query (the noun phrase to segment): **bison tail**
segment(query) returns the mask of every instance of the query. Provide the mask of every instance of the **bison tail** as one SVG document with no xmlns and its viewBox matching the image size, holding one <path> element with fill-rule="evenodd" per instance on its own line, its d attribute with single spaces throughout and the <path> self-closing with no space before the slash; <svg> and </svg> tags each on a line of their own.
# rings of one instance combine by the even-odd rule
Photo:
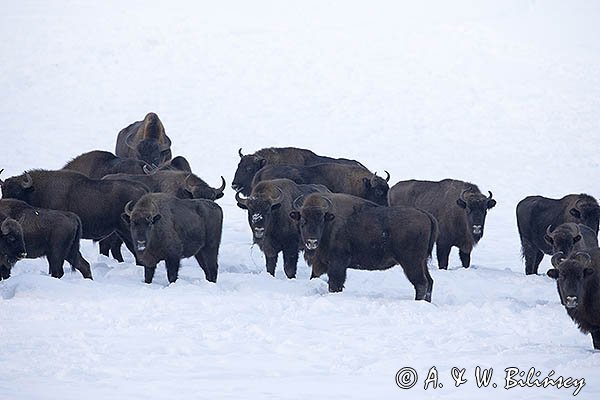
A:
<svg viewBox="0 0 600 400">
<path fill-rule="evenodd" d="M 428 218 L 429 216 L 431 226 L 430 235 L 428 245 L 428 252 L 427 252 L 429 259 L 432 255 L 433 248 L 437 240 L 439 233 L 439 228 L 438 223 L 434 216 L 428 213 L 427 214 Z"/>
</svg>

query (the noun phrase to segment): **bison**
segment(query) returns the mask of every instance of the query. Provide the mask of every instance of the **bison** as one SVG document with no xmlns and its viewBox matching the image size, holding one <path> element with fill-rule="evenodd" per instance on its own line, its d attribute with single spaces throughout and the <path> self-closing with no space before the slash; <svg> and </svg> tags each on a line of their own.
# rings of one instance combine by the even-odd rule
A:
<svg viewBox="0 0 600 400">
<path fill-rule="evenodd" d="M 80 155 L 67 163 L 63 168 L 79 172 L 92 179 L 100 179 L 105 176 L 111 174 L 123 173 L 134 174 L 144 174 L 149 166 L 143 161 L 130 158 L 119 157 L 107 151 L 94 150 Z"/>
<path fill-rule="evenodd" d="M 362 167 L 350 165 L 328 163 L 309 166 L 277 165 L 269 165 L 264 167 L 256 173 L 253 179 L 252 186 L 257 185 L 260 181 L 281 178 L 287 178 L 299 184 L 320 184 L 326 186 L 331 192 L 338 193 L 346 193 L 372 201 L 380 205 L 387 205 L 387 195 L 389 188 L 388 184 L 390 177 L 388 172 L 386 179 L 382 178 Z"/>
<path fill-rule="evenodd" d="M 0 280 L 9 278 L 11 269 L 17 261 L 27 256 L 22 227 L 19 222 L 0 213 Z"/>
<path fill-rule="evenodd" d="M 71 212 L 52 210 L 33 207 L 22 201 L 11 199 L 1 199 L 0 204 L 0 214 L 4 214 L 20 221 L 27 252 L 26 258 L 36 258 L 44 256 L 48 259 L 50 274 L 56 278 L 61 278 L 64 274 L 63 264 L 65 260 L 85 278 L 92 279 L 92 275 L 89 263 L 82 256 L 80 252 L 80 241 L 82 233 L 82 224 L 79 217 Z M 4 268 L 10 273 L 10 264 Z"/>
<path fill-rule="evenodd" d="M 170 160 L 172 156 L 171 149 L 171 141 L 165 132 L 164 127 L 156 113 L 149 112 L 142 121 L 138 121 L 133 123 L 121 130 L 118 134 L 115 153 L 118 157 L 131 158 L 141 160 L 147 163 L 158 167 Z"/>
<path fill-rule="evenodd" d="M 289 278 L 295 278 L 297 269 L 298 253 L 301 248 L 299 231 L 296 223 L 290 219 L 288 215 L 292 211 L 294 200 L 313 192 L 328 193 L 328 189 L 321 185 L 298 185 L 289 179 L 276 179 L 261 182 L 255 186 L 248 198 L 242 198 L 238 191 L 235 196 L 238 207 L 248 211 L 248 222 L 253 234 L 253 240 L 265 255 L 266 259 L 266 269 L 269 274 L 274 275 L 279 252 L 283 252 L 284 266 L 285 275 Z"/>
<path fill-rule="evenodd" d="M 80 173 L 68 170 L 51 171 L 43 170 L 34 170 L 9 178 L 0 183 L 2 190 L 3 198 L 11 198 L 24 201 L 35 207 L 73 212 L 78 215 L 82 223 L 82 231 L 81 238 L 86 239 L 100 240 L 115 232 L 121 236 L 130 250 L 134 251 L 133 245 L 130 238 L 128 227 L 120 217 L 125 204 L 130 201 L 134 202 L 148 192 L 148 188 L 139 183 L 125 180 L 93 180 Z"/>
<path fill-rule="evenodd" d="M 545 254 L 553 255 L 553 247 L 544 239 L 548 226 L 556 227 L 563 223 L 571 222 L 585 225 L 592 229 L 597 235 L 599 226 L 600 208 L 596 199 L 586 194 L 569 194 L 560 199 L 553 199 L 540 196 L 529 196 L 520 201 L 516 208 L 517 224 L 520 237 L 523 257 L 525 261 L 525 274 L 538 274 L 538 268 Z"/>
<path fill-rule="evenodd" d="M 384 270 L 400 264 L 416 292 L 415 299 L 431 301 L 433 282 L 428 270 L 427 263 L 437 236 L 438 229 L 436 219 L 427 212 L 409 207 L 381 207 L 376 204 L 354 196 L 343 194 L 309 194 L 300 208 L 291 212 L 289 216 L 299 222 L 302 241 L 309 254 L 307 260 L 311 266 L 319 271 L 327 272 L 329 279 L 329 292 L 339 292 L 343 290 L 348 268 L 366 270 Z"/>
<path fill-rule="evenodd" d="M 439 235 L 437 239 L 436 248 L 439 269 L 447 269 L 449 256 L 452 246 L 458 247 L 460 259 L 463 267 L 467 269 L 470 265 L 472 248 L 483 238 L 485 221 L 488 210 L 497 205 L 490 191 L 488 197 L 482 194 L 476 185 L 458 180 L 446 179 L 438 182 L 413 180 L 399 182 L 392 187 L 388 194 L 389 206 L 407 206 L 419 208 L 432 214 L 439 223 Z"/>
<path fill-rule="evenodd" d="M 567 258 L 561 251 L 552 257 L 553 268 L 547 271 L 547 275 L 557 281 L 557 288 L 561 302 L 565 307 L 568 314 L 583 333 L 591 333 L 594 349 L 600 349 L 600 302 L 600 249 L 596 248 L 573 254 Z"/>
<path fill-rule="evenodd" d="M 201 199 L 179 199 L 171 195 L 160 193 L 145 194 L 131 209 L 131 202 L 127 203 L 123 217 L 125 221 L 129 223 L 137 257 L 145 269 L 145 280 L 148 284 L 152 282 L 156 267 L 159 261 L 165 260 L 168 280 L 171 284 L 177 280 L 181 259 L 194 256 L 205 274 L 207 281 L 216 282 L 218 267 L 217 259 L 221 239 L 223 214 L 221 208 L 213 201 Z"/>
<path fill-rule="evenodd" d="M 203 199 L 216 200 L 223 197 L 226 184 L 225 179 L 221 177 L 222 183 L 220 187 L 216 189 L 211 187 L 199 177 L 194 174 L 189 172 L 168 170 L 154 172 L 150 174 L 135 175 L 127 174 L 117 174 L 105 176 L 103 180 L 130 180 L 138 182 L 148 187 L 151 192 L 160 193 L 167 193 L 179 198 L 186 199 Z"/>
<path fill-rule="evenodd" d="M 336 163 L 361 167 L 367 170 L 362 164 L 356 161 L 347 159 L 339 158 L 339 159 L 318 155 L 309 150 L 305 149 L 289 147 L 283 148 L 265 148 L 258 151 L 253 154 L 243 155 L 241 147 L 238 151 L 240 158 L 232 183 L 232 187 L 236 192 L 240 192 L 245 196 L 249 196 L 252 189 L 252 180 L 255 174 L 263 167 L 267 165 L 313 165 L 323 163 Z"/>
<path fill-rule="evenodd" d="M 552 255 L 561 252 L 568 256 L 574 252 L 582 251 L 599 247 L 598 246 L 598 239 L 596 234 L 592 229 L 585 225 L 572 223 L 563 223 L 554 229 L 550 226 L 548 226 L 544 239 L 552 248 Z"/>
</svg>

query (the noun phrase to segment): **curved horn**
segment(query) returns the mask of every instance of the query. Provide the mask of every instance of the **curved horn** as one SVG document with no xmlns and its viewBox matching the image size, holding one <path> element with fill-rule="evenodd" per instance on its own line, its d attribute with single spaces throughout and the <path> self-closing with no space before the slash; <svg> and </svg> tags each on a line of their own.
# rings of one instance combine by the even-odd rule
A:
<svg viewBox="0 0 600 400">
<path fill-rule="evenodd" d="M 9 221 L 11 220 L 10 218 L 6 218 L 2 223 L 0 226 L 0 231 L 3 235 L 7 235 L 9 232 Z"/>
<path fill-rule="evenodd" d="M 370 179 L 370 183 L 373 184 L 373 181 L 376 176 L 377 176 L 377 172 L 374 172 Z"/>
<path fill-rule="evenodd" d="M 242 148 L 239 148 L 238 153 L 241 159 L 243 157 L 242 150 Z"/>
<path fill-rule="evenodd" d="M 586 252 L 577 252 L 573 258 L 574 259 L 580 262 L 586 267 L 591 263 L 591 256 Z"/>
<path fill-rule="evenodd" d="M 131 217 L 131 216 L 133 209 L 132 207 L 131 209 L 131 203 L 134 201 L 131 201 L 127 202 L 124 208 L 124 211 L 127 216 Z"/>
<path fill-rule="evenodd" d="M 170 149 L 172 143 L 169 137 L 165 135 L 163 135 L 164 143 L 163 142 L 160 146 L 160 151 L 164 151 Z"/>
<path fill-rule="evenodd" d="M 21 186 L 25 189 L 30 188 L 33 184 L 33 180 L 29 173 L 26 173 L 25 172 L 23 181 L 21 182 Z"/>
<path fill-rule="evenodd" d="M 137 130 L 133 132 L 132 132 L 126 136 L 125 140 L 125 144 L 130 148 L 134 150 L 135 150 L 136 147 L 133 142 L 133 138 L 136 136 Z"/>
<path fill-rule="evenodd" d="M 465 202 L 466 202 L 466 198 L 465 200 L 464 195 L 468 190 L 469 189 L 464 189 L 461 193 L 459 198 Z"/>
<path fill-rule="evenodd" d="M 546 235 L 550 236 L 552 232 L 552 228 L 551 230 L 552 225 L 551 224 L 549 225 L 548 226 L 546 230 Z"/>
<path fill-rule="evenodd" d="M 301 195 L 297 197 L 294 200 L 292 205 L 294 210 L 299 210 L 302 206 L 304 199 L 305 195 Z"/>
<path fill-rule="evenodd" d="M 386 170 L 383 171 L 387 174 L 386 175 L 385 181 L 388 182 L 389 182 L 391 176 L 390 175 L 388 171 Z"/>
<path fill-rule="evenodd" d="M 275 199 L 271 199 L 271 204 L 274 205 L 281 203 L 281 202 L 283 199 L 283 191 L 277 186 L 275 186 L 275 190 L 276 188 L 279 193 L 278 195 Z"/>
<path fill-rule="evenodd" d="M 488 199 L 492 199 L 492 192 L 490 191 L 488 191 L 489 195 Z"/>
<path fill-rule="evenodd" d="M 558 267 L 566 258 L 565 254 L 562 252 L 558 252 L 552 256 L 551 263 L 553 267 L 558 268 Z"/>
<path fill-rule="evenodd" d="M 327 202 L 327 206 L 325 207 L 323 207 L 323 211 L 325 212 L 329 210 L 332 206 L 332 204 L 331 200 L 325 197 L 321 196 L 321 198 L 325 200 Z"/>
<path fill-rule="evenodd" d="M 216 190 L 217 193 L 223 193 L 225 189 L 226 185 L 226 182 L 223 176 L 221 176 L 222 181 L 222 185 L 218 188 Z"/>
<path fill-rule="evenodd" d="M 246 205 L 247 205 L 248 198 L 243 198 L 242 199 L 241 194 L 238 190 L 238 192 L 236 192 L 235 197 L 236 201 L 241 204 Z"/>
<path fill-rule="evenodd" d="M 4 182 L 1 178 L 0 180 L 0 185 L 1 187 Z M 5 169 L 0 169 L 0 175 L 4 170 Z"/>
</svg>

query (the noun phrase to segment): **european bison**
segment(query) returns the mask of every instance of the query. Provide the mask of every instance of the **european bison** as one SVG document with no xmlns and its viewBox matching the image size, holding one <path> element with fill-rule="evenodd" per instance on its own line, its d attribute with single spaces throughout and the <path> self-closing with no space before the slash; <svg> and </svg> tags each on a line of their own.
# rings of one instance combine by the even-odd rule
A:
<svg viewBox="0 0 600 400">
<path fill-rule="evenodd" d="M 45 256 L 48 260 L 50 274 L 56 278 L 61 278 L 64 274 L 63 264 L 65 260 L 69 262 L 73 268 L 78 270 L 84 278 L 93 279 L 89 263 L 83 258 L 80 252 L 80 242 L 82 231 L 82 225 L 78 216 L 71 212 L 52 210 L 33 207 L 22 201 L 11 199 L 1 199 L 0 204 L 0 213 L 20 221 L 27 252 L 26 258 L 37 258 Z M 10 275 L 10 265 L 3 265 Z"/>
<path fill-rule="evenodd" d="M 299 221 L 302 240 L 306 249 L 312 253 L 307 258 L 308 264 L 321 271 L 326 271 L 329 276 L 329 292 L 339 292 L 343 289 L 348 268 L 366 270 L 384 270 L 400 264 L 416 292 L 415 299 L 431 301 L 433 281 L 429 273 L 427 265 L 438 231 L 436 219 L 427 212 L 410 207 L 380 207 L 373 203 L 350 195 L 340 194 L 310 194 L 305 199 L 300 209 L 290 213 L 290 217 Z"/>
<path fill-rule="evenodd" d="M 17 261 L 27 256 L 22 228 L 19 222 L 0 213 L 0 280 L 9 278 L 11 269 Z"/>
<path fill-rule="evenodd" d="M 492 193 L 488 192 L 489 196 L 483 195 L 476 185 L 458 180 L 446 179 L 438 182 L 413 180 L 399 182 L 390 189 L 388 199 L 390 206 L 406 206 L 419 208 L 432 214 L 439 223 L 439 233 L 436 250 L 439 269 L 447 269 L 449 256 L 452 246 L 458 247 L 460 259 L 463 267 L 467 269 L 470 265 L 471 253 L 473 248 L 483 237 L 485 221 L 488 210 L 496 206 L 496 200 L 492 199 Z"/>
<path fill-rule="evenodd" d="M 309 150 L 305 149 L 289 147 L 283 148 L 264 148 L 252 154 L 243 155 L 241 147 L 238 151 L 240 157 L 240 161 L 236 170 L 232 183 L 232 187 L 236 192 L 240 192 L 245 196 L 249 196 L 252 188 L 251 186 L 254 175 L 263 167 L 267 165 L 313 165 L 323 163 L 336 163 L 361 167 L 366 169 L 362 164 L 356 161 L 340 158 L 339 159 L 318 155 Z"/>
<path fill-rule="evenodd" d="M 157 115 L 151 112 L 147 114 L 143 120 L 135 122 L 123 129 L 118 133 L 115 154 L 120 157 L 137 159 L 158 167 L 170 160 L 172 156 L 171 149 L 171 141 L 165 132 L 164 126 Z"/>
<path fill-rule="evenodd" d="M 552 257 L 552 264 L 554 268 L 547 271 L 547 275 L 556 280 L 559 296 L 569 315 L 583 333 L 591 333 L 594 349 L 600 349 L 600 249 L 596 248 L 573 254 L 567 258 L 564 253 L 559 252 Z"/>
<path fill-rule="evenodd" d="M 372 201 L 380 205 L 387 205 L 387 194 L 389 189 L 388 182 L 390 177 L 388 172 L 386 180 L 382 178 L 362 167 L 350 165 L 328 163 L 309 166 L 277 165 L 269 165 L 264 167 L 256 173 L 253 179 L 252 187 L 261 181 L 273 179 L 284 178 L 290 179 L 298 184 L 320 184 L 326 186 L 331 192 L 338 193 L 346 193 Z"/>
<path fill-rule="evenodd" d="M 567 256 L 568 256 L 575 252 L 596 248 L 598 247 L 598 241 L 596 233 L 586 225 L 573 223 L 563 223 L 554 229 L 550 226 L 548 226 L 544 239 L 552 248 L 552 255 L 561 252 Z"/>
<path fill-rule="evenodd" d="M 80 173 L 68 170 L 51 171 L 41 170 L 34 170 L 9 178 L 0 183 L 2 188 L 3 198 L 12 198 L 24 201 L 35 207 L 73 212 L 78 215 L 82 223 L 82 233 L 81 238 L 86 239 L 100 240 L 115 232 L 121 236 L 130 250 L 134 251 L 133 245 L 130 238 L 128 227 L 121 218 L 124 207 L 129 201 L 135 202 L 149 190 L 143 185 L 135 182 L 122 180 L 93 180 Z"/>
<path fill-rule="evenodd" d="M 289 278 L 295 278 L 297 269 L 298 253 L 301 248 L 298 225 L 288 217 L 293 208 L 294 200 L 313 192 L 328 193 L 328 189 L 321 185 L 298 185 L 289 179 L 276 179 L 261 182 L 255 186 L 248 198 L 242 198 L 238 191 L 235 196 L 238 207 L 248 211 L 248 222 L 253 234 L 253 242 L 258 244 L 266 259 L 266 269 L 269 274 L 274 275 L 279 252 L 283 252 L 284 266 L 285 275 Z"/>
<path fill-rule="evenodd" d="M 131 202 L 126 205 L 123 217 L 125 221 L 129 222 L 137 256 L 141 263 L 145 268 L 145 283 L 152 283 L 156 267 L 159 261 L 164 260 L 166 265 L 168 279 L 170 283 L 177 281 L 180 259 L 194 256 L 205 273 L 206 279 L 211 282 L 216 282 L 217 278 L 218 265 L 217 260 L 221 237 L 223 216 L 221 208 L 214 201 L 199 199 L 179 199 L 171 195 L 160 193 L 151 193 L 143 196 L 131 210 Z"/>
<path fill-rule="evenodd" d="M 548 244 L 544 238 L 548 226 L 557 226 L 563 223 L 570 222 L 586 225 L 592 229 L 597 235 L 599 226 L 600 208 L 596 199 L 586 194 L 569 194 L 560 199 L 552 199 L 540 196 L 529 196 L 519 202 L 516 208 L 517 223 L 522 247 L 522 252 L 525 262 L 525 271 L 526 275 L 538 273 L 538 268 L 545 254 L 553 255 L 552 246 Z"/>
<path fill-rule="evenodd" d="M 118 157 L 111 153 L 106 151 L 94 150 L 80 155 L 67 163 L 63 168 L 79 172 L 88 177 L 94 179 L 100 179 L 109 174 L 125 173 L 132 174 L 143 174 L 148 165 L 143 161 L 130 158 Z"/>
<path fill-rule="evenodd" d="M 189 172 L 169 170 L 165 170 L 147 174 L 138 175 L 124 174 L 107 175 L 102 179 L 106 180 L 129 180 L 138 182 L 148 187 L 152 193 L 167 193 L 179 198 L 216 200 L 223 197 L 226 184 L 224 178 L 221 177 L 222 183 L 220 187 L 215 189 L 211 187 L 199 177 L 194 174 Z"/>
</svg>

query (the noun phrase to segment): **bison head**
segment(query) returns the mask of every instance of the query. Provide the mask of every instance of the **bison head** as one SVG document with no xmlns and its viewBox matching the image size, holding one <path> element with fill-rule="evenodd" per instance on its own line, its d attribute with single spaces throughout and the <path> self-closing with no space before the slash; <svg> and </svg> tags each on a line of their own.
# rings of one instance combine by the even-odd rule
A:
<svg viewBox="0 0 600 400">
<path fill-rule="evenodd" d="M 240 148 L 238 151 L 240 158 L 232 183 L 232 188 L 237 192 L 241 192 L 244 196 L 249 196 L 251 191 L 251 184 L 254 176 L 260 169 L 266 165 L 266 159 L 255 155 L 243 155 Z"/>
<path fill-rule="evenodd" d="M 222 185 L 217 189 L 211 187 L 202 180 L 195 175 L 191 174 L 185 178 L 184 185 L 184 189 L 191 199 L 201 199 L 216 200 L 223 197 L 226 184 L 225 179 L 221 176 L 222 181 Z"/>
<path fill-rule="evenodd" d="M 575 206 L 570 209 L 569 212 L 578 222 L 583 224 L 591 228 L 597 233 L 599 229 L 600 213 L 600 208 L 596 200 L 590 196 L 586 195 L 581 195 L 579 200 L 575 204 Z"/>
<path fill-rule="evenodd" d="M 135 207 L 131 208 L 132 201 L 130 201 L 125 205 L 123 219 L 129 224 L 132 237 L 135 246 L 136 252 L 141 253 L 145 251 L 148 245 L 152 229 L 161 219 L 161 214 L 160 214 L 157 206 L 152 202 L 144 202 L 138 201 Z"/>
<path fill-rule="evenodd" d="M 555 254 L 561 252 L 567 255 L 571 254 L 576 243 L 582 239 L 581 233 L 577 224 L 571 223 L 565 223 L 552 230 L 551 225 L 547 227 L 544 237 L 545 241 L 553 248 L 552 253 Z"/>
<path fill-rule="evenodd" d="M 33 184 L 33 179 L 30 174 L 25 172 L 25 173 L 19 176 L 10 177 L 4 181 L 0 181 L 0 186 L 2 189 L 3 198 L 12 198 L 24 201 L 29 203 L 30 196 L 34 189 Z"/>
<path fill-rule="evenodd" d="M 302 240 L 306 250 L 313 251 L 317 249 L 322 242 L 323 234 L 328 223 L 336 218 L 329 210 L 331 209 L 331 200 L 322 196 L 314 195 L 309 195 L 301 206 L 302 197 L 297 198 L 294 202 L 294 210 L 289 213 L 291 218 L 299 222 L 299 226 Z"/>
<path fill-rule="evenodd" d="M 484 230 L 484 226 L 487 213 L 487 210 L 493 208 L 496 204 L 496 200 L 492 199 L 492 192 L 488 192 L 489 196 L 487 197 L 477 191 L 476 193 L 465 188 L 462 192 L 456 202 L 459 207 L 465 210 L 469 226 L 475 242 L 477 242 L 482 238 Z"/>
<path fill-rule="evenodd" d="M 552 264 L 554 268 L 548 271 L 547 275 L 557 281 L 557 287 L 562 304 L 569 309 L 573 309 L 577 307 L 583 299 L 586 280 L 596 272 L 591 265 L 591 258 L 589 254 L 584 252 L 579 252 L 566 259 L 565 253 L 559 252 L 552 257 Z"/>
<path fill-rule="evenodd" d="M 390 176 L 389 172 L 385 171 L 387 176 L 385 180 L 374 173 L 370 178 L 363 178 L 363 182 L 365 195 L 363 197 L 368 200 L 372 201 L 380 205 L 387 205 L 387 194 L 389 190 L 388 181 L 389 183 Z"/>
<path fill-rule="evenodd" d="M 239 191 L 235 196 L 238 207 L 239 207 L 248 211 L 248 223 L 253 233 L 253 237 L 258 240 L 263 239 L 266 232 L 269 228 L 272 220 L 272 212 L 280 208 L 284 196 L 282 191 L 278 186 L 273 186 L 277 194 L 273 196 L 269 193 L 255 193 L 247 198 L 242 198 Z"/>
<path fill-rule="evenodd" d="M 170 141 L 166 144 L 159 143 L 156 139 L 151 138 L 149 139 L 144 139 L 135 147 L 136 153 L 136 158 L 143 161 L 152 166 L 159 166 L 168 161 L 170 157 Z"/>
<path fill-rule="evenodd" d="M 0 262 L 10 270 L 18 260 L 27 256 L 26 251 L 21 224 L 17 221 L 7 217 L 0 225 Z"/>
</svg>

